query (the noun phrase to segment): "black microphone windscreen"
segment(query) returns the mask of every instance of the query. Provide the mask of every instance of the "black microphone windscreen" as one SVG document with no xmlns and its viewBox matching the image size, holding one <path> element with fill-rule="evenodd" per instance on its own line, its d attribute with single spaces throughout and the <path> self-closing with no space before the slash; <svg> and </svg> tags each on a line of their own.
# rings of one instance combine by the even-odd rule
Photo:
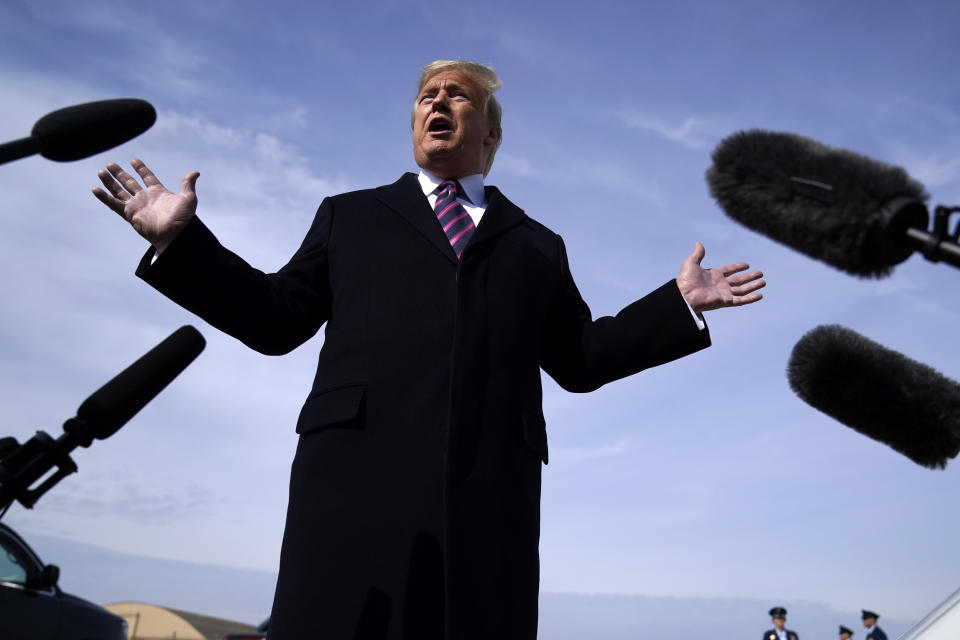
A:
<svg viewBox="0 0 960 640">
<path fill-rule="evenodd" d="M 809 256 L 859 277 L 883 277 L 913 252 L 913 247 L 905 240 L 907 226 L 927 227 L 928 215 L 924 203 L 929 197 L 922 184 L 912 179 L 902 168 L 882 163 L 850 151 L 832 148 L 810 139 L 793 134 L 751 130 L 736 133 L 723 140 L 712 154 L 713 163 L 706 175 L 711 193 L 728 216 L 748 227 Z"/>
<path fill-rule="evenodd" d="M 77 410 L 77 415 L 85 424 L 90 436 L 99 439 L 104 439 L 112 435 L 151 400 L 192 362 L 205 346 L 205 339 L 194 327 L 187 325 L 177 330 L 86 399 Z"/>
<path fill-rule="evenodd" d="M 815 408 L 863 434 L 887 445 L 921 465 L 932 468 L 942 468 L 960 452 L 960 384 L 944 376 L 932 368 L 885 347 L 851 330 L 838 325 L 821 325 L 807 333 L 794 347 L 787 370 L 790 385 L 799 397 Z"/>
<path fill-rule="evenodd" d="M 156 120 L 156 111 L 150 103 L 139 99 L 113 99 L 86 103 L 57 110 L 46 115 L 36 122 L 31 132 L 40 142 L 40 153 L 43 157 L 57 161 L 72 161 L 96 154 L 128 141 L 150 128 Z"/>
</svg>

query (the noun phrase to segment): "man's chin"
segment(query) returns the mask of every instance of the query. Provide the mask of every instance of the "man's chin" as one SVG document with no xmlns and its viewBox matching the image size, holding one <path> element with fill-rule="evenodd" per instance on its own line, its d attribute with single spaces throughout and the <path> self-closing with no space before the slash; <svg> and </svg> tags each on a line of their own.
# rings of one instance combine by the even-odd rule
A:
<svg viewBox="0 0 960 640">
<path fill-rule="evenodd" d="M 442 177 L 447 177 L 457 173 L 462 163 L 462 159 L 454 149 L 444 148 L 439 149 L 433 149 L 428 153 L 418 154 L 417 160 L 417 164 L 428 171 Z"/>
<path fill-rule="evenodd" d="M 458 150 L 457 146 L 451 140 L 432 140 L 423 151 L 424 155 L 429 159 L 435 158 L 439 160 L 448 158 L 456 155 Z"/>
</svg>

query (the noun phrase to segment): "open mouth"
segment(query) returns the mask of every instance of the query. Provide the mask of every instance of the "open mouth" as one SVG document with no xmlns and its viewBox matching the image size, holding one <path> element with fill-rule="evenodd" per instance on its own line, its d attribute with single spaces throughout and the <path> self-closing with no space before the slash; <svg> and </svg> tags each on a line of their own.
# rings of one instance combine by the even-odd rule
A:
<svg viewBox="0 0 960 640">
<path fill-rule="evenodd" d="M 427 128 L 428 133 L 436 133 L 440 134 L 447 133 L 452 133 L 452 123 L 445 118 L 436 118 L 430 122 Z"/>
</svg>

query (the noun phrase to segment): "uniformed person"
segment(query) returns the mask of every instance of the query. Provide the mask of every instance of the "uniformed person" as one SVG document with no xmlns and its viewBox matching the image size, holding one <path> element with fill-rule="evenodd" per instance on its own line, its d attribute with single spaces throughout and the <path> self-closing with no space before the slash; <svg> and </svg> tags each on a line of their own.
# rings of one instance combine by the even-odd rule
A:
<svg viewBox="0 0 960 640">
<path fill-rule="evenodd" d="M 768 611 L 774 625 L 774 629 L 767 630 L 764 634 L 762 640 L 798 640 L 798 636 L 794 631 L 785 629 L 785 624 L 787 612 L 785 608 L 781 607 L 775 607 Z"/>
<path fill-rule="evenodd" d="M 852 630 L 840 624 L 839 629 L 839 636 L 840 640 L 850 640 L 854 633 Z"/>
<path fill-rule="evenodd" d="M 879 616 L 877 613 L 867 610 L 862 610 L 862 621 L 864 626 L 867 630 L 867 634 L 865 640 L 887 640 L 887 636 L 876 624 Z"/>
</svg>

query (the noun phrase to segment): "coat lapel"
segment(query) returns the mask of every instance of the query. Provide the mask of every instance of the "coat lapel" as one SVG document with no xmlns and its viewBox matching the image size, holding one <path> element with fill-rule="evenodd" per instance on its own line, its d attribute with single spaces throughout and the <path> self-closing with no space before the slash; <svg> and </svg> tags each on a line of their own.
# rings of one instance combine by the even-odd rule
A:
<svg viewBox="0 0 960 640">
<path fill-rule="evenodd" d="M 429 202 L 422 192 L 416 175 L 412 173 L 405 173 L 400 179 L 393 184 L 378 188 L 377 199 L 403 217 L 452 263 L 456 264 L 458 260 L 447 238 L 430 207 Z"/>
<path fill-rule="evenodd" d="M 401 178 L 391 185 L 379 187 L 377 197 L 381 202 L 404 218 L 453 264 L 458 262 L 456 255 L 429 205 L 415 174 L 406 172 Z M 468 243 L 467 248 L 495 238 L 506 231 L 522 222 L 526 217 L 523 211 L 507 199 L 496 187 L 488 186 L 485 190 L 487 201 L 487 207 L 476 230 Z"/>
<path fill-rule="evenodd" d="M 506 231 L 524 221 L 527 217 L 522 210 L 507 199 L 496 187 L 488 186 L 485 190 L 487 202 L 487 207 L 475 232 L 468 243 L 467 248 L 495 238 Z"/>
</svg>

